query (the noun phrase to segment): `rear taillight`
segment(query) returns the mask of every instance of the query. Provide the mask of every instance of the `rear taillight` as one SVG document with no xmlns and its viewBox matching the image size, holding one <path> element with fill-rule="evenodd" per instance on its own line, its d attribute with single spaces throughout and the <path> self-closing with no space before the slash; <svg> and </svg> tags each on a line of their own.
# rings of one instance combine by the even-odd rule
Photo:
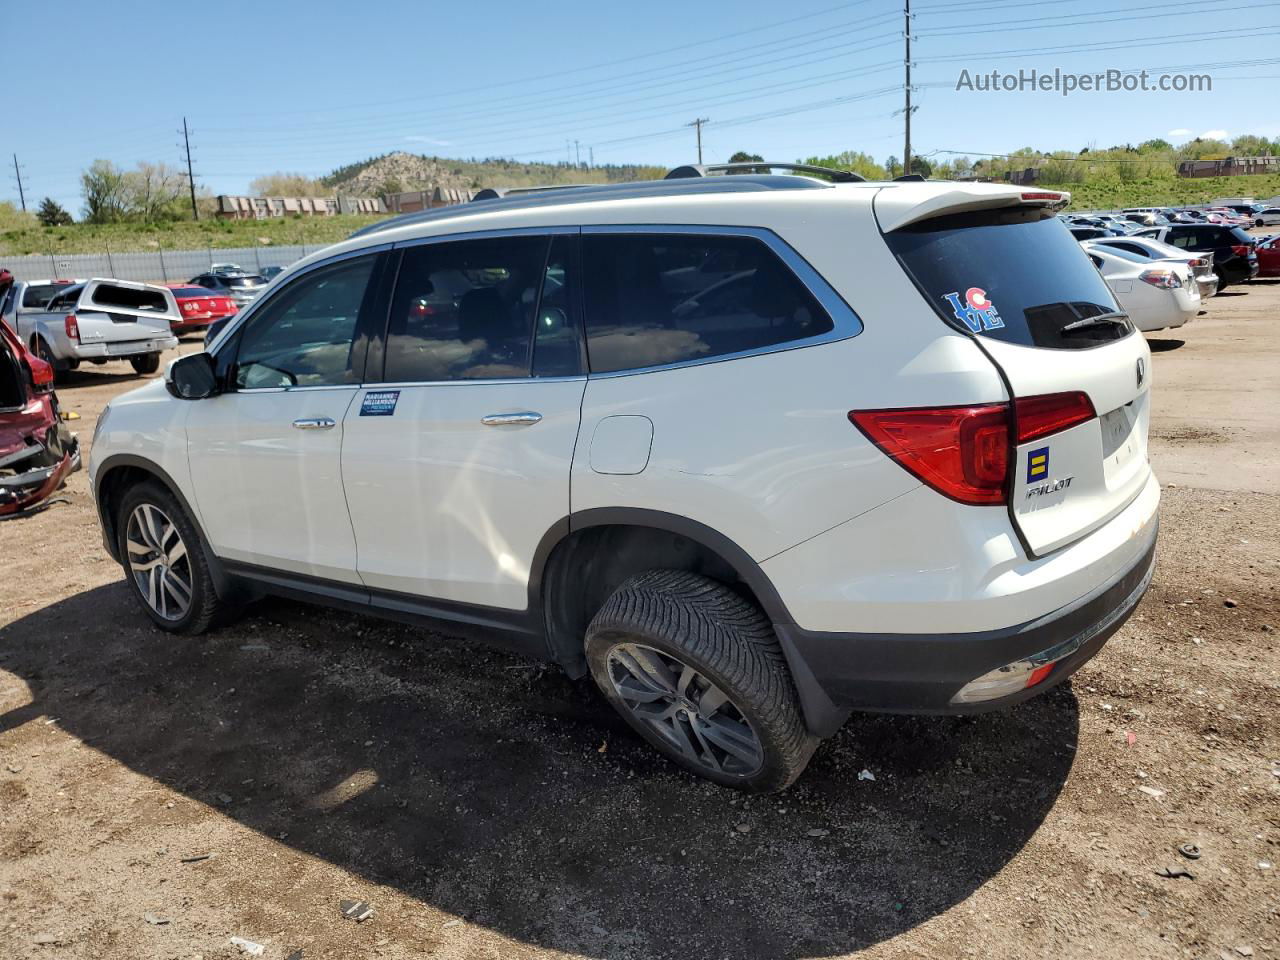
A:
<svg viewBox="0 0 1280 960">
<path fill-rule="evenodd" d="M 1238 256 L 1247 256 L 1251 251 L 1250 245 L 1243 244 L 1231 245 L 1231 249 L 1234 254 Z"/>
<path fill-rule="evenodd" d="M 1016 401 L 1017 431 L 1017 441 L 1019 445 L 1068 429 L 1093 419 L 1096 413 L 1089 396 L 1080 391 L 1020 398 Z"/>
<path fill-rule="evenodd" d="M 1200 258 L 1194 258 L 1188 262 L 1190 267 L 1203 267 L 1207 265 L 1207 260 Z"/>
<path fill-rule="evenodd" d="M 1009 471 L 1010 406 L 1004 403 L 971 406 L 848 412 L 848 419 L 887 455 L 931 488 L 961 503 L 976 505 L 1005 505 Z M 1096 417 L 1090 398 L 1080 391 L 1017 399 L 1014 409 L 1017 425 L 1017 445 L 1071 428 Z"/>
<path fill-rule="evenodd" d="M 1171 271 L 1163 269 L 1151 269 L 1143 272 L 1140 276 L 1141 280 L 1153 286 L 1163 289 L 1175 289 L 1181 287 L 1181 282 L 1177 275 Z"/>
<path fill-rule="evenodd" d="M 886 454 L 930 487 L 961 503 L 976 505 L 997 505 L 1005 503 L 1005 488 L 1008 469 L 1008 406 L 1004 403 L 978 406 L 849 412 L 849 420 Z"/>
<path fill-rule="evenodd" d="M 54 389 L 54 369 L 49 363 L 33 355 L 28 355 L 27 359 L 30 371 L 33 388 L 38 393 L 48 393 Z"/>
<path fill-rule="evenodd" d="M 73 314 L 67 314 L 64 319 L 64 328 L 66 336 L 73 340 L 79 341 L 79 334 L 77 317 Z"/>
</svg>

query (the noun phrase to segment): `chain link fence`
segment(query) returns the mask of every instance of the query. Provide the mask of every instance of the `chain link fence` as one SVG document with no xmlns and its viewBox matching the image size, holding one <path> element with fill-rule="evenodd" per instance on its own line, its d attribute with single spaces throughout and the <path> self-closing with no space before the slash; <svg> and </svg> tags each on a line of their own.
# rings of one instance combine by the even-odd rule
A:
<svg viewBox="0 0 1280 960">
<path fill-rule="evenodd" d="M 226 249 L 168 250 L 161 248 L 147 252 L 113 252 L 107 249 L 100 254 L 39 254 L 15 257 L 0 255 L 0 266 L 10 270 L 17 279 L 26 280 L 61 278 L 80 279 L 103 277 L 154 283 L 183 282 L 209 270 L 213 263 L 235 263 L 252 274 L 272 265 L 285 267 L 322 247 L 318 245 L 270 246 Z"/>
</svg>

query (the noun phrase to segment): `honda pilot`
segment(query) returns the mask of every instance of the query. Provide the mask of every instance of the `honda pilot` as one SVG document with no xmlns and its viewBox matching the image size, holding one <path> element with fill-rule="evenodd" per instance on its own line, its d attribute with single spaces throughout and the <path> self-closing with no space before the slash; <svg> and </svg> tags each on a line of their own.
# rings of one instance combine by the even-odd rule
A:
<svg viewBox="0 0 1280 960">
<path fill-rule="evenodd" d="M 941 182 L 860 182 L 856 176 L 758 173 L 758 167 L 729 176 L 687 167 L 681 179 L 525 193 L 385 221 L 290 267 L 201 352 L 174 360 L 163 378 L 112 401 L 98 422 L 89 468 L 105 541 L 147 617 L 170 634 L 198 635 L 260 595 L 278 594 L 411 621 L 441 622 L 591 679 L 636 733 L 678 764 L 718 783 L 761 792 L 786 787 L 852 712 L 965 713 L 1009 706 L 1060 684 L 1097 652 L 1133 611 L 1152 575 L 1160 492 L 1147 455 L 1151 368 L 1148 347 L 1056 213 L 1068 196 L 999 185 Z"/>
</svg>

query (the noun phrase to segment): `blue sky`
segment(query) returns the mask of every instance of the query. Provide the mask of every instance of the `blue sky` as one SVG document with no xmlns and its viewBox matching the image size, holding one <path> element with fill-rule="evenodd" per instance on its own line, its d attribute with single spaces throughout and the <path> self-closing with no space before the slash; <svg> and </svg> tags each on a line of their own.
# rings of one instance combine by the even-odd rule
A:
<svg viewBox="0 0 1280 960">
<path fill-rule="evenodd" d="M 389 0 L 191 4 L 74 2 L 9 4 L 5 7 L 7 120 L 0 135 L 0 156 L 18 153 L 29 202 L 47 194 L 79 212 L 78 172 L 99 156 L 129 167 L 139 160 L 179 162 L 182 116 L 192 126 L 197 181 L 214 192 L 243 192 L 254 175 L 282 170 L 321 175 L 341 164 L 397 149 L 447 156 L 501 156 L 550 161 L 566 158 L 566 140 L 579 140 L 581 160 L 670 164 L 695 159 L 693 118 L 704 117 L 704 157 L 717 162 L 740 148 L 782 161 L 852 149 L 883 159 L 902 150 L 902 6 L 900 0 L 695 3 L 654 0 L 640 6 L 594 2 L 446 4 Z M 1023 146 L 1070 148 L 1215 133 L 1280 135 L 1280 113 L 1263 101 L 1280 77 L 1280 6 L 1272 0 L 1172 0 L 1155 9 L 1141 0 L 1078 0 L 1068 5 L 1019 0 L 913 0 L 914 149 L 1001 153 Z M 954 90 L 960 71 L 1188 70 L 1213 76 L 1211 93 L 984 93 Z M 11 169 L 0 177 L 0 199 L 18 199 Z"/>
</svg>

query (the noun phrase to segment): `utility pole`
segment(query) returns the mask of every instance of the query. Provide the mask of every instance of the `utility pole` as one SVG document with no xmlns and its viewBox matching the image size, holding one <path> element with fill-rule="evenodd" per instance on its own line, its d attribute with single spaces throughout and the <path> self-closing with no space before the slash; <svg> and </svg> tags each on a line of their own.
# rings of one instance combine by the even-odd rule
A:
<svg viewBox="0 0 1280 960">
<path fill-rule="evenodd" d="M 903 166 L 903 176 L 908 175 L 911 171 L 911 116 L 912 112 L 911 97 L 911 24 L 910 0 L 904 0 L 905 78 L 904 86 L 905 96 L 905 107 L 904 116 L 905 124 Z"/>
<path fill-rule="evenodd" d="M 193 216 L 193 220 L 199 221 L 194 184 L 190 144 L 189 139 L 189 132 L 186 118 L 184 116 L 183 121 L 183 133 L 189 184 L 190 197 Z"/>
<path fill-rule="evenodd" d="M 576 166 L 580 168 L 581 167 L 580 154 L 580 144 L 579 140 L 575 139 L 574 142 L 575 158 Z"/>
<path fill-rule="evenodd" d="M 701 128 L 704 123 L 710 122 L 708 118 L 698 118 L 693 121 L 685 125 L 696 127 L 697 143 L 697 151 L 698 163 L 701 164 L 703 159 L 702 151 Z"/>
<path fill-rule="evenodd" d="M 594 148 L 589 146 L 589 167 L 594 168 Z"/>
<path fill-rule="evenodd" d="M 15 174 L 17 181 L 17 185 L 20 197 L 20 201 L 22 212 L 26 213 L 25 196 L 21 178 L 21 174 L 16 153 L 13 153 L 13 159 Z"/>
</svg>

